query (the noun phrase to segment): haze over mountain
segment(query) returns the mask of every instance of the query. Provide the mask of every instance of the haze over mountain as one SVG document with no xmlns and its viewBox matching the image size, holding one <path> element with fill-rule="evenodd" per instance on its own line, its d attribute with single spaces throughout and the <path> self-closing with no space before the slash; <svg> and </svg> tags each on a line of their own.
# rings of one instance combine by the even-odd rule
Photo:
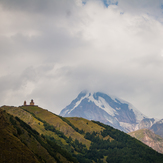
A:
<svg viewBox="0 0 163 163">
<path fill-rule="evenodd" d="M 75 99 L 66 107 L 60 112 L 60 115 L 66 117 L 82 117 L 91 120 L 95 120 L 109 125 L 125 132 L 131 132 L 136 130 L 145 128 L 153 130 L 157 135 L 158 133 L 161 137 L 162 135 L 162 129 L 163 125 L 162 121 L 158 121 L 158 122 L 153 118 L 148 118 L 148 117 L 144 115 L 131 104 L 117 97 L 108 95 L 101 92 L 94 92 L 94 93 L 87 91 L 83 91 L 78 95 L 79 96 Z"/>
</svg>

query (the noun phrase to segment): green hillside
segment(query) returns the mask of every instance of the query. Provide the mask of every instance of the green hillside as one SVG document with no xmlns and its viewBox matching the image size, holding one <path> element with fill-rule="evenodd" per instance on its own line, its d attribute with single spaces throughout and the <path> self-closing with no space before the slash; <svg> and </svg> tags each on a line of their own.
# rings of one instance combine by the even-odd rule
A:
<svg viewBox="0 0 163 163">
<path fill-rule="evenodd" d="M 103 163 L 101 162 L 108 163 L 124 163 L 159 163 L 163 162 L 163 155 L 158 153 L 141 142 L 124 133 L 109 126 L 103 124 L 99 122 L 91 121 L 81 118 L 64 118 L 54 114 L 46 110 L 36 106 L 26 106 L 16 107 L 2 106 L 1 108 L 10 114 L 14 116 L 17 121 L 26 122 L 23 124 L 28 124 L 31 128 L 31 129 L 37 133 L 35 138 L 42 148 L 48 152 L 44 159 L 45 161 L 48 154 L 55 162 L 64 162 L 68 161 L 72 162 L 89 163 Z M 25 136 L 21 136 L 23 139 L 25 145 L 31 150 L 33 149 L 38 150 L 38 145 L 37 145 L 26 139 L 29 139 Z M 41 155 L 37 156 L 42 149 L 37 153 L 33 151 L 34 155 L 39 162 L 42 158 L 39 160 L 40 156 Z"/>
<path fill-rule="evenodd" d="M 0 159 L 0 163 L 6 162 L 7 163 L 11 162 L 14 163 L 43 163 L 47 162 L 45 163 L 70 162 L 75 162 L 71 155 L 66 152 L 67 151 L 61 149 L 61 147 L 54 143 L 53 144 L 46 139 L 42 136 L 35 130 L 33 129 L 27 124 L 17 117 L 15 117 L 9 114 L 4 110 L 0 109 Z"/>
<path fill-rule="evenodd" d="M 14 121 L 14 123 L 17 123 L 12 116 L 7 115 L 5 112 L 5 111 L 0 110 L 0 162 L 11 162 L 15 163 L 24 161 L 28 162 L 39 163 L 39 162 L 35 155 L 34 155 L 32 151 L 30 151 L 28 147 L 18 138 L 18 131 L 20 132 L 24 132 L 24 131 L 20 126 L 16 128 L 14 127 L 13 126 L 10 121 Z"/>
</svg>

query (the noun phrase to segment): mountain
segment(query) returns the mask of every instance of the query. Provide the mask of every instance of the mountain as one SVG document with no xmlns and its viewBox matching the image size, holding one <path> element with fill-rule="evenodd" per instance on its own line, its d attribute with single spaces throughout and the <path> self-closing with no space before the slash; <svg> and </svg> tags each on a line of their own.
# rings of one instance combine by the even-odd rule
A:
<svg viewBox="0 0 163 163">
<path fill-rule="evenodd" d="M 110 96 L 101 92 L 92 93 L 85 91 L 84 91 L 79 94 L 77 98 L 72 101 L 69 105 L 60 112 L 60 116 L 69 117 L 82 117 L 91 120 L 95 120 L 111 126 L 115 128 L 125 132 L 129 132 L 133 131 L 137 129 L 140 122 L 147 117 L 135 108 L 129 103 L 116 97 Z"/>
<path fill-rule="evenodd" d="M 138 162 L 143 163 L 160 163 L 163 159 L 163 155 L 158 153 L 141 142 L 122 132 L 102 123 L 94 121 L 90 121 L 86 119 L 82 118 L 74 117 L 69 117 L 65 118 L 54 114 L 48 111 L 37 106 L 24 106 L 16 107 L 6 106 L 2 106 L 0 109 L 0 121 L 2 129 L 0 131 L 7 130 L 6 133 L 0 132 L 0 147 L 1 151 L 0 162 L 31 162 L 33 163 L 38 162 L 42 163 L 43 162 L 55 162 L 72 163 L 70 162 L 78 163 L 107 163 L 111 162 L 118 163 L 131 163 L 129 162 L 136 163 Z M 20 157 L 16 157 L 16 160 L 14 156 L 22 156 Z M 20 142 L 21 146 L 18 148 L 19 144 Z M 28 151 L 26 156 L 25 151 Z M 13 136 L 8 138 L 11 134 Z"/>
<path fill-rule="evenodd" d="M 163 155 L 163 138 L 157 135 L 153 132 L 147 129 L 142 129 L 140 130 L 139 130 L 129 133 L 129 135 L 134 137 L 139 140 L 145 144 L 149 146 L 160 153 L 162 153 Z"/>
</svg>

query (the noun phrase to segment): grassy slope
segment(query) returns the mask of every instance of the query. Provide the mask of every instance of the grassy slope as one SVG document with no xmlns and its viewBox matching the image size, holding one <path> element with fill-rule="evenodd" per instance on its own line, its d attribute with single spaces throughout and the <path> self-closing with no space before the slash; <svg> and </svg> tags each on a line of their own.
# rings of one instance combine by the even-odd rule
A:
<svg viewBox="0 0 163 163">
<path fill-rule="evenodd" d="M 49 111 L 36 106 L 23 106 L 22 108 L 30 112 L 35 114 L 35 116 L 40 118 L 41 119 L 45 121 L 51 125 L 52 125 L 58 130 L 64 133 L 67 137 L 68 137 L 72 136 L 71 137 L 73 140 L 78 139 L 79 141 L 80 142 L 84 144 L 88 147 L 89 147 L 91 142 L 83 137 L 85 136 L 83 135 L 82 135 L 77 132 L 69 125 L 65 122 L 58 116 L 50 112 Z"/>
<path fill-rule="evenodd" d="M 23 120 L 23 121 L 29 125 L 39 133 L 40 133 L 40 135 L 42 134 L 47 135 L 53 137 L 58 140 L 62 140 L 60 141 L 64 144 L 66 144 L 65 140 L 58 137 L 58 135 L 53 132 L 45 130 L 42 122 L 37 119 L 34 117 L 28 112 L 24 110 L 20 107 L 14 107 L 4 106 L 0 108 L 2 108 L 2 109 L 7 111 L 10 114 L 14 116 L 16 116 Z M 37 110 L 36 108 L 38 107 L 34 107 L 35 110 Z"/>
<path fill-rule="evenodd" d="M 5 106 L 7 107 L 1 107 L 6 110 L 4 111 L 3 112 L 0 108 L 0 113 L 4 113 L 0 117 L 1 130 L 0 135 L 0 163 L 6 160 L 6 158 L 8 159 L 12 159 L 11 163 L 12 162 L 22 162 L 22 160 L 27 160 L 23 162 L 29 162 L 38 163 L 36 162 L 45 163 L 43 162 L 50 163 L 54 163 L 59 162 L 54 159 L 56 158 L 60 161 L 65 163 L 69 163 L 72 161 L 68 161 L 61 153 L 60 155 L 61 149 L 60 152 L 54 152 L 52 148 L 48 145 L 46 140 L 45 140 L 40 136 L 36 134 L 36 137 L 33 136 L 32 133 L 27 130 L 22 127 L 17 119 L 5 112 L 11 110 L 16 114 L 15 108 L 19 112 L 19 116 L 21 116 L 20 112 L 23 112 L 23 115 L 27 114 L 27 118 L 25 115 L 23 119 L 29 119 L 30 122 L 34 122 L 32 123 L 35 124 L 35 121 L 31 118 L 30 117 L 29 113 L 25 112 L 19 110 L 19 108 L 14 107 L 9 107 Z M 11 117 L 13 119 L 14 125 L 10 122 L 11 120 L 10 121 Z M 55 146 L 54 149 L 58 151 L 58 147 Z M 17 129 L 18 128 L 20 132 L 20 134 L 19 135 Z M 57 155 L 54 157 L 50 154 Z M 6 162 L 10 162 L 11 161 L 9 160 Z M 31 157 L 32 158 L 34 159 L 32 161 Z M 49 152 L 50 150 L 51 154 Z M 49 148 L 48 150 L 46 149 Z M 25 159 L 24 157 L 25 154 Z"/>
<path fill-rule="evenodd" d="M 140 130 L 139 130 L 129 133 L 130 136 L 134 137 L 144 143 L 160 153 L 163 153 L 163 138 L 158 135 L 155 134 L 151 131 L 147 129 L 142 129 Z"/>
<path fill-rule="evenodd" d="M 84 134 L 81 134 L 77 132 L 69 125 L 65 122 L 58 116 L 46 110 L 36 106 L 25 106 L 17 107 L 3 106 L 2 109 L 7 111 L 8 113 L 18 117 L 28 124 L 34 129 L 41 134 L 47 135 L 53 137 L 57 140 L 60 140 L 63 144 L 67 145 L 67 144 L 63 138 L 58 137 L 58 135 L 53 132 L 45 130 L 45 129 L 42 122 L 37 119 L 30 114 L 31 113 L 35 114 L 35 116 L 43 120 L 52 125 L 58 130 L 64 133 L 67 137 L 71 137 L 74 141 L 76 139 L 83 144 L 84 144 L 89 148 L 91 141 L 88 140 L 84 138 Z M 88 132 L 92 133 L 94 131 L 98 133 L 99 133 L 104 129 L 104 128 L 96 124 L 91 121 L 81 118 L 66 118 L 67 120 L 80 130 L 84 130 L 85 133 Z M 106 136 L 108 137 L 104 138 L 105 140 L 108 139 L 113 140 L 110 136 Z M 100 133 L 99 135 L 101 137 Z"/>
<path fill-rule="evenodd" d="M 15 134 L 17 133 L 16 129 L 11 125 L 8 119 L 10 117 L 6 113 L 1 110 L 0 111 L 0 132 L 0 162 L 10 162 L 14 163 L 23 162 L 40 163 L 39 162 L 38 160 L 32 151 L 23 143 L 21 142 L 19 138 L 14 135 Z"/>
<path fill-rule="evenodd" d="M 67 117 L 66 119 L 68 120 L 76 127 L 80 130 L 85 130 L 83 131 L 92 133 L 94 131 L 98 133 L 100 133 L 104 128 L 94 123 L 93 122 L 83 118 L 71 117 Z"/>
<path fill-rule="evenodd" d="M 97 132 L 100 137 L 102 138 L 101 133 L 102 130 L 103 132 L 104 128 L 98 125 L 93 122 L 83 118 L 71 117 L 67 117 L 66 119 L 70 121 L 74 126 L 80 130 L 82 130 L 86 133 L 87 132 L 91 133 L 93 132 Z M 113 140 L 109 135 L 104 138 L 102 139 L 106 140 L 108 139 Z"/>
</svg>

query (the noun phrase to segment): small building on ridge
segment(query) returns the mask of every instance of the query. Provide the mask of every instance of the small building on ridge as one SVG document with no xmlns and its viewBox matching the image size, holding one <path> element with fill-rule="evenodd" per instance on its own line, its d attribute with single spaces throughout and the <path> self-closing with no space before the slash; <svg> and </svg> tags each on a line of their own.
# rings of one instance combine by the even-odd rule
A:
<svg viewBox="0 0 163 163">
<path fill-rule="evenodd" d="M 34 104 L 34 100 L 32 98 L 31 101 L 29 105 L 27 105 L 27 103 L 28 102 L 24 101 L 24 105 L 23 106 L 36 106 Z"/>
</svg>

